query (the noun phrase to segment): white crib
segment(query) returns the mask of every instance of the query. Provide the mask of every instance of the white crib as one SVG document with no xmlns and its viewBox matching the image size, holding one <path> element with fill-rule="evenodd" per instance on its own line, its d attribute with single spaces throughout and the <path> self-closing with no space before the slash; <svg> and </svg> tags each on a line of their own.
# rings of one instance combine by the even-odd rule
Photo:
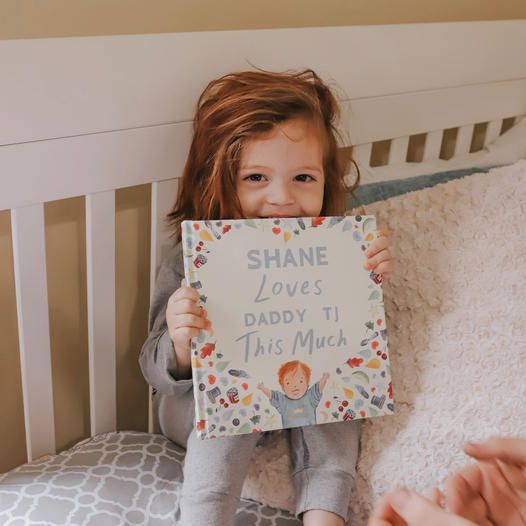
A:
<svg viewBox="0 0 526 526">
<path fill-rule="evenodd" d="M 197 96 L 209 80 L 230 71 L 248 69 L 253 65 L 270 70 L 312 68 L 325 78 L 333 80 L 342 99 L 342 147 L 352 146 L 365 183 L 428 173 L 442 166 L 450 169 L 503 163 L 517 160 L 489 150 L 472 152 L 475 143 L 485 147 L 526 113 L 526 21 L 483 22 L 239 31 L 7 41 L 0 42 L 2 73 L 0 96 L 0 210 L 11 209 L 11 217 L 27 459 L 31 460 L 56 451 L 53 404 L 43 206 L 45 202 L 85 195 L 90 414 L 91 435 L 116 430 L 115 287 L 115 190 L 136 185 L 151 184 L 151 267 L 149 280 L 153 281 L 168 238 L 162 222 L 173 202 L 191 136 L 191 120 Z M 421 147 L 417 162 L 408 162 L 408 148 L 419 135 Z M 376 149 L 383 140 L 390 143 L 382 166 L 378 166 Z M 451 143 L 449 129 L 458 129 Z M 4 422 L 4 432 L 9 433 L 9 422 Z"/>
</svg>

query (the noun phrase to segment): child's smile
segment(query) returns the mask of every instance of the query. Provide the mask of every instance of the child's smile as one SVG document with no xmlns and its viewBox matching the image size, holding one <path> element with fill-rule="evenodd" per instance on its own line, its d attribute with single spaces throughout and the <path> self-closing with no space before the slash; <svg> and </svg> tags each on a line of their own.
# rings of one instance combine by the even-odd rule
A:
<svg viewBox="0 0 526 526">
<path fill-rule="evenodd" d="M 283 122 L 270 132 L 249 140 L 244 144 L 241 156 L 240 168 L 236 178 L 236 189 L 244 218 L 273 218 L 311 216 L 319 216 L 322 208 L 324 191 L 323 146 L 314 125 L 304 119 L 296 118 Z"/>
</svg>

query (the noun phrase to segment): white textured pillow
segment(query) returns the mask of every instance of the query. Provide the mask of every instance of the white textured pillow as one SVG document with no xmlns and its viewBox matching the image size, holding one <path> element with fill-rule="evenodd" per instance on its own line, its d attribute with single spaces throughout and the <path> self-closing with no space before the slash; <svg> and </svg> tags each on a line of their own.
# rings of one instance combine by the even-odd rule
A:
<svg viewBox="0 0 526 526">
<path fill-rule="evenodd" d="M 526 434 L 526 160 L 515 164 L 367 205 L 366 212 L 377 215 L 378 224 L 392 229 L 391 246 L 397 270 L 383 283 L 395 401 L 395 416 L 370 419 L 364 423 L 356 490 L 351 505 L 353 526 L 363 526 L 377 496 L 397 485 L 408 485 L 420 491 L 441 483 L 449 473 L 468 461 L 459 448 L 466 439 L 481 439 L 493 434 Z M 287 461 L 287 445 L 283 437 L 274 438 L 274 448 L 260 447 L 252 463 L 244 489 L 245 496 L 288 509 L 293 509 L 294 497 Z"/>
</svg>

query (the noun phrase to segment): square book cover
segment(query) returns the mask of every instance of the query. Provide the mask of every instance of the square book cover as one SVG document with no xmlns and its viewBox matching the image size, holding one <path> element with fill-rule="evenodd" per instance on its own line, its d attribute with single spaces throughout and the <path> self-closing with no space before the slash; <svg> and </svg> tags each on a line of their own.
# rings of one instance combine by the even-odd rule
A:
<svg viewBox="0 0 526 526">
<path fill-rule="evenodd" d="M 394 410 L 381 276 L 363 268 L 364 252 L 375 238 L 376 220 L 374 216 L 342 216 L 208 221 L 184 221 L 182 225 L 184 267 L 187 284 L 199 291 L 201 304 L 207 311 L 212 327 L 191 340 L 192 372 L 196 410 L 196 429 L 201 439 L 366 418 L 392 414 Z"/>
</svg>

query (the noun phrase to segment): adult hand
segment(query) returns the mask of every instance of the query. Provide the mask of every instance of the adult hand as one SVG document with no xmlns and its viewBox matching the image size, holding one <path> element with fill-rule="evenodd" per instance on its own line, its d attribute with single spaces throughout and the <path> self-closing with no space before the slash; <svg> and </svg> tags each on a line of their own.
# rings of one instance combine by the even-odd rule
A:
<svg viewBox="0 0 526 526">
<path fill-rule="evenodd" d="M 439 506 L 440 496 L 439 490 L 434 490 L 433 494 L 430 499 L 426 498 L 411 490 L 405 488 L 401 488 L 383 496 L 376 507 L 369 521 L 369 526 L 476 526 L 475 524 L 457 515 L 454 515 L 444 510 Z"/>
<path fill-rule="evenodd" d="M 466 444 L 465 449 L 466 453 L 479 461 L 466 466 L 446 481 L 445 499 L 449 509 L 481 525 L 509 526 L 519 526 L 526 525 L 526 439 L 522 438 L 492 438 L 480 444 Z"/>
<path fill-rule="evenodd" d="M 426 499 L 414 492 L 406 489 L 397 490 L 384 496 L 377 506 L 369 522 L 369 526 L 501 526 L 526 526 L 526 439 L 500 438 L 493 438 L 481 444 L 466 444 L 465 452 L 479 461 L 465 467 L 446 481 L 445 500 L 451 514 L 439 507 L 440 494 L 437 490 L 432 500 Z"/>
<path fill-rule="evenodd" d="M 526 497 L 526 438 L 493 437 L 482 443 L 467 443 L 464 448 L 465 452 L 472 457 L 478 460 L 490 460 L 494 459 L 498 461 L 508 481 L 513 487 L 522 497 Z"/>
</svg>

